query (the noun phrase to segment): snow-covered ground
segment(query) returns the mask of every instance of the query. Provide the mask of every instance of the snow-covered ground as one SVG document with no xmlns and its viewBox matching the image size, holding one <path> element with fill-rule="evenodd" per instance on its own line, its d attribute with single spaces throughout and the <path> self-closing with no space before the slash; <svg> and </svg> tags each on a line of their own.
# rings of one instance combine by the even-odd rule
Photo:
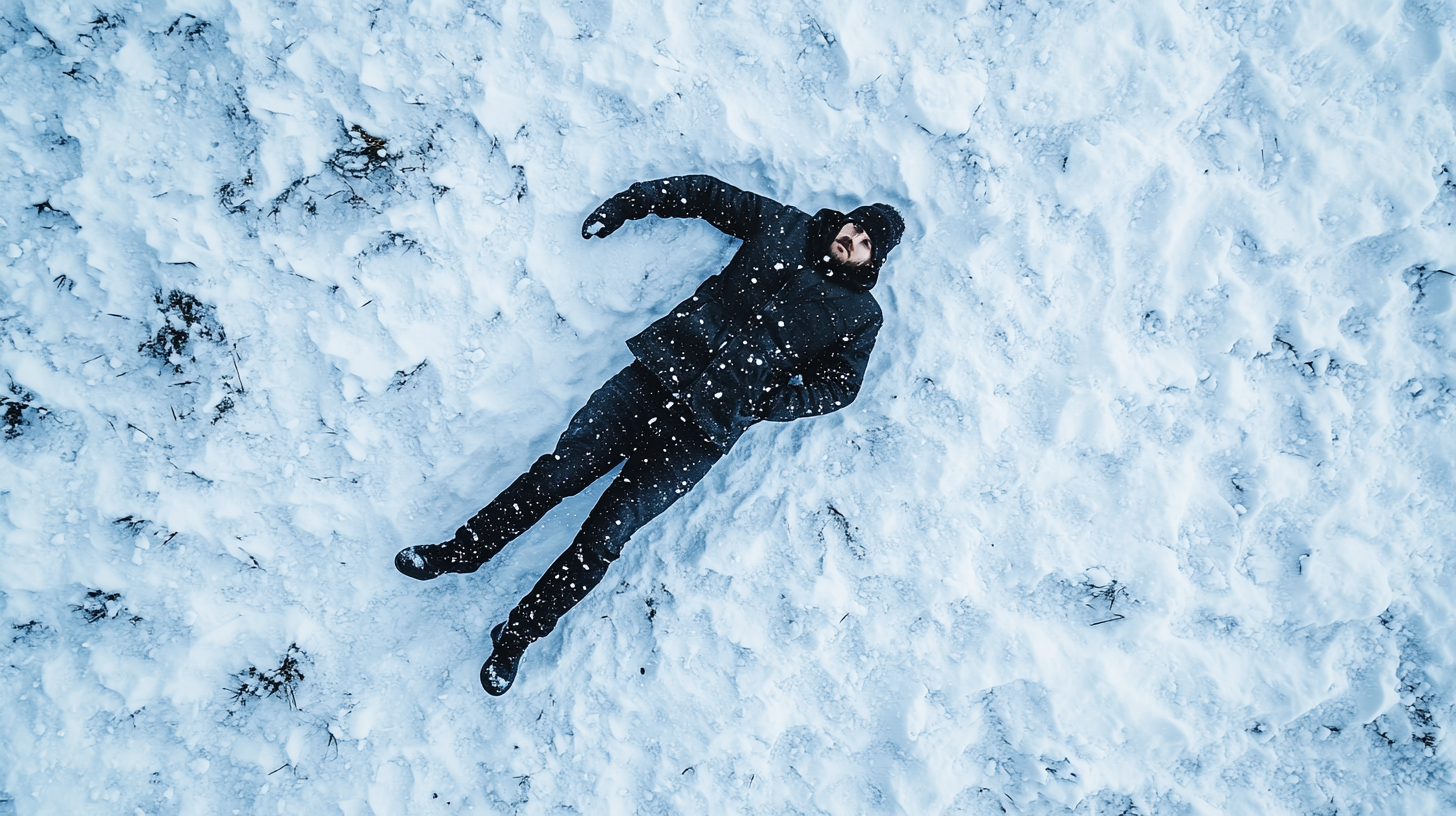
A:
<svg viewBox="0 0 1456 816">
<path fill-rule="evenodd" d="M 1431 814 L 1456 810 L 1451 726 L 1456 714 L 1455 294 L 1456 202 L 1452 5 L 1426 0 L 889 2 L 514 0 L 0 0 L 0 410 L 0 814 L 724 813 Z M 754 429 L 694 493 L 640 534 L 595 593 L 527 654 L 516 688 L 494 700 L 476 682 L 489 632 L 565 544 L 593 497 L 570 501 L 478 574 L 417 585 L 391 569 L 398 547 L 441 540 L 545 449 L 593 388 L 630 359 L 623 342 L 723 263 L 734 245 L 704 224 L 644 220 L 603 242 L 581 242 L 578 223 L 600 199 L 642 178 L 703 171 L 807 209 L 892 201 L 912 225 L 877 288 L 887 319 L 860 401 L 837 416 Z"/>
</svg>

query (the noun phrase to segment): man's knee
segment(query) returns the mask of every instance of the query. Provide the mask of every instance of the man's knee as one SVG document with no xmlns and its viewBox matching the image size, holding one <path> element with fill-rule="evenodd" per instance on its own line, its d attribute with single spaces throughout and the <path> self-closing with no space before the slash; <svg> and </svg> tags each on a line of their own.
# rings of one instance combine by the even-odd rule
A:
<svg viewBox="0 0 1456 816">
<path fill-rule="evenodd" d="M 560 468 L 561 457 L 557 454 L 553 453 L 548 453 L 541 456 L 533 463 L 529 469 L 529 473 L 539 479 L 549 479 L 552 474 Z"/>
<path fill-rule="evenodd" d="M 630 534 L 624 535 L 615 534 L 611 531 L 587 533 L 583 531 L 581 544 L 588 560 L 605 566 L 617 560 L 620 556 L 624 545 Z"/>
<path fill-rule="evenodd" d="M 532 465 L 529 472 L 539 489 L 551 492 L 568 489 L 573 485 L 591 476 L 594 463 L 598 455 L 595 451 L 576 450 L 563 454 L 559 445 L 557 451 L 542 455 Z"/>
</svg>

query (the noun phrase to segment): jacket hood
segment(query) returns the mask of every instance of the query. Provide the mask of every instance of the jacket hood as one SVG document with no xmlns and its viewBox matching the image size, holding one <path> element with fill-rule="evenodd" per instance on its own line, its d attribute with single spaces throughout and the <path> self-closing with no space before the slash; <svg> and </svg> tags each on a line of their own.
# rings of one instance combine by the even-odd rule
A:
<svg viewBox="0 0 1456 816">
<path fill-rule="evenodd" d="M 811 217 L 806 234 L 805 252 L 815 270 L 827 277 L 856 292 L 867 292 L 877 283 L 880 264 L 876 258 L 867 263 L 857 266 L 846 265 L 836 262 L 829 253 L 830 244 L 843 226 L 850 222 L 849 216 L 841 212 L 826 208 L 820 210 Z"/>
</svg>

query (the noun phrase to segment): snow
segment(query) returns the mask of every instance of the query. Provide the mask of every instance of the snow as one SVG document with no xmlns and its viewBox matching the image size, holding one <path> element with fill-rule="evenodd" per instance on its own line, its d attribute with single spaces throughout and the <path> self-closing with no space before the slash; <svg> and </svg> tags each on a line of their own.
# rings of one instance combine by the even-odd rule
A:
<svg viewBox="0 0 1456 816">
<path fill-rule="evenodd" d="M 880 3 L 151 0 L 116 4 L 0 0 L 0 288 L 0 365 L 9 437 L 0 441 L 0 814 L 855 813 L 1429 814 L 1456 808 L 1449 726 L 1456 712 L 1453 289 L 1453 10 L 1441 1 L 1181 4 L 1130 1 Z M 636 536 L 599 589 L 526 655 L 516 687 L 497 700 L 477 686 L 489 632 L 564 546 L 601 486 L 565 504 L 478 574 L 415 584 L 392 571 L 397 548 L 441 540 L 545 450 L 594 388 L 631 359 L 623 342 L 723 264 L 735 246 L 705 224 L 645 220 L 599 242 L 577 237 L 591 207 L 633 181 L 702 171 L 806 209 L 891 201 L 911 224 L 876 290 L 887 316 L 862 397 L 839 415 L 754 429 L 688 498 Z"/>
</svg>

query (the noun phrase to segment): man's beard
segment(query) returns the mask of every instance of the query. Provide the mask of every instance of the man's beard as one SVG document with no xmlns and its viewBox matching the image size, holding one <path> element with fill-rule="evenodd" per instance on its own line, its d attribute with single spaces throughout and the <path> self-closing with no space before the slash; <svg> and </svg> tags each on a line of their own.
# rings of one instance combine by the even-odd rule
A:
<svg viewBox="0 0 1456 816">
<path fill-rule="evenodd" d="M 815 269 L 830 279 L 847 286 L 854 291 L 867 291 L 874 286 L 878 278 L 878 266 L 872 263 L 855 265 L 835 260 L 831 250 L 840 230 L 848 220 L 844 214 L 830 209 L 821 209 L 811 218 L 806 237 L 805 252 Z"/>
<path fill-rule="evenodd" d="M 866 277 L 869 273 L 868 264 L 856 264 L 846 261 L 837 260 L 831 252 L 826 252 L 821 261 L 815 264 L 817 269 L 830 278 L 841 280 Z"/>
<path fill-rule="evenodd" d="M 832 246 L 839 241 L 838 234 L 846 222 L 846 217 L 841 213 L 833 210 L 822 209 L 812 218 L 808 238 L 808 247 L 821 247 L 812 251 L 810 255 L 813 266 L 826 275 L 842 277 L 854 269 L 854 265 L 835 259 Z"/>
</svg>

